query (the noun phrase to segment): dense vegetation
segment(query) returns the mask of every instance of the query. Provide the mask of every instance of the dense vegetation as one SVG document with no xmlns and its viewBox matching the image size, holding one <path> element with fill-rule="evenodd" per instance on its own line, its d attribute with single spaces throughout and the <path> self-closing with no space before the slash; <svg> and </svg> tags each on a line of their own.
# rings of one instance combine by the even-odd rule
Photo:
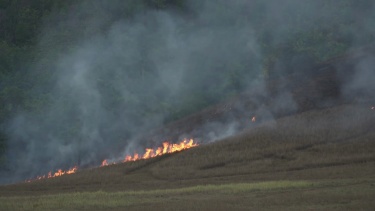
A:
<svg viewBox="0 0 375 211">
<path fill-rule="evenodd" d="M 276 76 L 294 71 L 299 71 L 297 63 L 308 61 L 312 64 L 319 62 L 340 54 L 353 47 L 366 45 L 374 41 L 374 34 L 363 28 L 371 28 L 375 22 L 375 16 L 372 12 L 371 0 L 360 0 L 356 1 L 344 0 L 340 1 L 328 0 L 317 1 L 321 6 L 321 14 L 314 14 L 315 18 L 309 18 L 310 1 L 303 2 L 281 22 L 277 21 L 278 17 L 265 13 L 264 4 L 262 0 L 256 0 L 252 11 L 248 11 L 247 23 L 253 25 L 257 41 L 261 47 L 260 51 L 262 55 L 258 66 L 249 63 L 257 61 L 240 59 L 225 63 L 210 72 L 204 74 L 199 72 L 199 65 L 192 75 L 191 80 L 203 81 L 207 78 L 215 78 L 215 86 L 208 86 L 203 83 L 189 90 L 186 95 L 175 98 L 165 98 L 158 96 L 143 83 L 144 78 L 150 78 L 155 77 L 152 65 L 146 58 L 139 58 L 139 62 L 144 68 L 140 70 L 129 70 L 128 76 L 134 77 L 134 89 L 136 94 L 130 99 L 122 99 L 113 87 L 112 82 L 117 76 L 109 76 L 98 78 L 101 92 L 105 100 L 104 106 L 111 108 L 114 116 L 124 111 L 122 106 L 126 100 L 127 108 L 136 114 L 133 119 L 152 118 L 154 114 L 162 112 L 169 114 L 165 117 L 165 122 L 174 120 L 243 91 L 248 83 L 242 79 L 250 77 L 263 77 Z M 64 102 L 63 98 L 68 96 L 55 96 L 47 88 L 56 82 L 56 76 L 53 71 L 55 59 L 72 49 L 83 38 L 90 39 L 90 34 L 98 30 L 106 30 L 106 24 L 93 29 L 82 27 L 86 24 L 84 19 L 74 27 L 79 29 L 74 31 L 55 31 L 56 35 L 46 41 L 41 42 L 44 30 L 50 19 L 57 19 L 68 13 L 77 2 L 72 0 L 67 1 L 31 0 L 0 0 L 0 144 L 1 164 L 6 160 L 4 153 L 8 140 L 6 130 L 10 119 L 16 114 L 21 111 L 36 113 L 40 112 L 58 97 L 62 98 L 60 102 Z M 195 16 L 186 0 L 156 0 L 130 1 L 112 0 L 113 7 L 105 1 L 89 1 L 89 4 L 99 7 L 105 7 L 114 15 L 108 18 L 114 22 L 121 19 L 131 20 L 134 16 L 148 10 L 174 11 L 185 16 Z M 66 128 L 60 128 L 62 136 L 71 137 L 76 136 L 75 124 L 79 124 L 79 120 L 66 119 Z M 284 72 L 275 67 L 275 63 L 282 61 Z M 225 18 L 226 8 L 217 7 Z M 277 40 L 273 34 L 275 29 L 279 31 Z M 60 109 L 72 109 L 67 105 L 61 105 Z M 251 68 L 258 68 L 258 71 L 250 71 Z M 82 17 L 92 15 L 90 11 Z M 88 3 L 88 1 L 80 1 L 80 4 Z"/>
</svg>

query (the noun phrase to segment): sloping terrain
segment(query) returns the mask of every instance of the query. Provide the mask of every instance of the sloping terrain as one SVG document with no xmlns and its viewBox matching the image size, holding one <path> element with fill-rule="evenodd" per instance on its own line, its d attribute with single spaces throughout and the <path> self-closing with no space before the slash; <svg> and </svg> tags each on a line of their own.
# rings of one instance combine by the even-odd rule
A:
<svg viewBox="0 0 375 211">
<path fill-rule="evenodd" d="M 163 209 L 177 206 L 181 209 L 202 208 L 210 209 L 207 204 L 220 203 L 223 210 L 231 208 L 244 209 L 249 206 L 258 209 L 271 209 L 279 206 L 285 209 L 320 208 L 310 204 L 316 202 L 321 205 L 320 209 L 361 209 L 368 209 L 375 206 L 371 198 L 375 197 L 375 110 L 368 106 L 352 105 L 344 105 L 337 107 L 310 111 L 266 122 L 235 136 L 210 144 L 198 146 L 189 150 L 150 159 L 82 171 L 66 176 L 27 183 L 4 186 L 0 187 L 1 205 L 14 210 L 23 209 L 14 203 L 16 199 L 22 207 L 40 206 L 40 209 L 56 208 L 53 204 L 41 202 L 35 204 L 29 197 L 38 196 L 43 200 L 44 195 L 68 193 L 68 195 L 56 195 L 56 199 L 78 192 L 93 192 L 78 196 L 89 204 L 94 202 L 86 201 L 91 197 L 98 197 L 103 193 L 106 200 L 99 204 L 90 206 L 64 204 L 63 200 L 59 206 L 72 208 L 89 209 L 93 206 L 102 209 L 128 208 L 141 209 Z M 128 197 L 132 198 L 131 204 L 121 203 L 114 206 L 107 192 L 117 192 L 121 195 L 113 195 L 113 201 Z M 199 200 L 198 204 L 191 203 L 177 203 L 178 200 L 189 200 Z M 250 203 L 248 197 L 255 197 L 264 204 Z M 259 185 L 255 194 L 252 188 L 243 188 L 250 184 Z M 336 204 L 339 197 L 345 197 L 344 204 Z M 312 195 L 310 199 L 300 196 L 301 192 Z M 300 197 L 301 202 L 291 201 L 289 197 Z M 270 188 L 262 188 L 268 181 L 272 184 Z M 228 198 L 228 194 L 235 192 L 238 188 L 242 190 Z M 288 185 L 277 188 L 284 181 L 289 181 Z M 280 200 L 287 200 L 287 203 L 278 204 Z M 162 203 L 171 203 L 166 208 Z M 301 180 L 308 183 L 300 184 Z M 149 196 L 142 200 L 145 194 Z M 235 185 L 241 183 L 240 188 Z M 226 183 L 230 186 L 221 186 Z M 204 186 L 209 184 L 214 186 Z"/>
<path fill-rule="evenodd" d="M 251 121 L 252 116 L 257 116 L 257 123 L 271 119 L 283 117 L 314 109 L 320 109 L 332 107 L 350 103 L 359 103 L 367 105 L 371 105 L 375 104 L 374 86 L 369 86 L 364 89 L 353 91 L 350 93 L 345 92 L 346 88 L 355 77 L 359 67 L 365 62 L 375 61 L 375 45 L 370 45 L 365 47 L 353 50 L 324 62 L 310 66 L 306 63 L 292 74 L 286 75 L 280 78 L 269 78 L 264 81 L 264 84 L 254 87 L 247 92 L 229 99 L 225 99 L 222 103 L 215 105 L 176 121 L 170 123 L 141 136 L 138 141 L 144 143 L 145 147 L 151 140 L 155 143 L 160 143 L 165 140 L 178 140 L 182 138 L 198 137 L 207 140 L 223 136 L 222 131 L 227 129 L 228 125 L 235 123 L 235 131 L 240 131 L 255 126 Z M 207 130 L 216 135 L 212 138 Z"/>
<path fill-rule="evenodd" d="M 317 65 L 304 75 L 293 75 L 277 80 L 270 79 L 265 90 L 247 93 L 206 109 L 143 135 L 139 139 L 145 144 L 151 140 L 155 143 L 165 140 L 174 140 L 186 135 L 200 138 L 202 145 L 191 149 L 150 159 L 91 169 L 81 170 L 74 174 L 26 183 L 14 184 L 0 187 L 0 210 L 49 210 L 53 209 L 96 210 L 130 209 L 147 210 L 151 209 L 162 210 L 192 210 L 269 209 L 299 210 L 310 208 L 316 210 L 372 210 L 375 206 L 373 199 L 375 195 L 375 110 L 374 96 L 368 92 L 356 93 L 355 97 L 346 95 L 342 91 L 347 78 L 352 76 L 359 61 L 375 57 L 374 48 L 367 48 Z M 219 140 L 211 144 L 209 139 L 227 129 L 232 123 L 236 123 L 234 136 L 230 136 Z M 292 100 L 276 99 L 290 94 Z M 296 107 L 290 110 L 290 102 L 296 103 Z M 252 116 L 258 117 L 256 122 L 251 121 Z M 288 104 L 283 109 L 280 103 Z"/>
</svg>

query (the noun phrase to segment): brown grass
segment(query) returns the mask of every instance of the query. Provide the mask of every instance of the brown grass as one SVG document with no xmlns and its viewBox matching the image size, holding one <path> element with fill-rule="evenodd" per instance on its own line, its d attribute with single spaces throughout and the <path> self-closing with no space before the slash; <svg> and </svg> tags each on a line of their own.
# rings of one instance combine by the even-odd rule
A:
<svg viewBox="0 0 375 211">
<path fill-rule="evenodd" d="M 52 208 L 47 206 L 55 203 L 50 197 L 81 197 L 82 204 L 67 205 L 69 209 L 92 209 L 94 205 L 99 209 L 122 209 L 126 208 L 144 210 L 154 208 L 159 210 L 178 209 L 219 210 L 252 208 L 258 210 L 266 209 L 303 210 L 307 209 L 318 210 L 355 210 L 359 209 L 372 210 L 375 206 L 372 199 L 375 195 L 375 111 L 367 107 L 347 105 L 323 110 L 315 110 L 265 123 L 255 128 L 221 141 L 174 154 L 170 154 L 152 159 L 82 171 L 75 174 L 24 184 L 9 185 L 0 187 L 0 203 L 7 201 L 18 204 L 16 211 L 21 206 L 32 207 L 34 200 L 46 201 L 46 205 L 37 205 L 42 210 Z M 235 194 L 216 190 L 224 184 L 244 184 L 253 185 L 268 181 L 287 181 L 294 182 L 305 181 L 312 186 L 266 190 L 250 191 Z M 89 201 L 96 194 L 119 194 L 130 199 L 131 204 L 116 202 L 118 195 L 114 195 L 115 200 L 103 201 L 93 204 Z M 206 187 L 203 192 L 198 191 L 199 187 Z M 143 193 L 128 196 L 129 193 Z M 165 195 L 158 192 L 165 190 Z M 197 202 L 185 202 L 191 200 Z M 176 189 L 174 193 L 171 189 Z"/>
</svg>

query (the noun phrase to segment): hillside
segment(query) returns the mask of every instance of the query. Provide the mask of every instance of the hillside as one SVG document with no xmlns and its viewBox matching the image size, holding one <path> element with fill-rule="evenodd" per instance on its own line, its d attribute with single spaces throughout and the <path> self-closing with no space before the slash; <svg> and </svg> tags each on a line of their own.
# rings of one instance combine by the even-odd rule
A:
<svg viewBox="0 0 375 211">
<path fill-rule="evenodd" d="M 350 74 L 340 74 L 336 70 L 340 65 L 356 67 L 361 63 L 344 64 L 338 60 L 319 66 L 322 62 L 362 46 L 368 46 L 375 41 L 373 33 L 374 13 L 373 1 L 367 0 L 354 1 L 344 0 L 339 2 L 328 0 L 305 1 L 291 0 L 279 7 L 278 1 L 270 0 L 205 2 L 194 0 L 116 0 L 105 2 L 98 0 L 67 1 L 25 0 L 1 0 L 0 8 L 0 184 L 7 184 L 19 181 L 61 168 L 65 169 L 76 165 L 82 168 L 99 165 L 103 159 L 114 159 L 128 153 L 159 145 L 162 140 L 178 141 L 185 137 L 193 137 L 207 143 L 231 135 L 267 120 L 293 114 L 297 112 L 337 105 L 336 95 L 342 95 L 341 82 L 358 91 L 358 85 L 368 84 L 368 95 L 374 92 L 371 69 L 366 67 L 360 80 Z M 345 92 L 342 101 L 348 103 L 353 98 Z M 370 61 L 374 58 L 366 58 L 368 67 L 374 66 Z M 256 124 L 249 121 L 254 115 L 258 120 Z M 364 56 L 354 56 L 355 60 Z"/>
<path fill-rule="evenodd" d="M 123 193 L 134 199 L 130 204 L 118 204 L 117 208 L 149 209 L 153 207 L 160 209 L 171 208 L 175 206 L 182 209 L 201 208 L 213 203 L 223 205 L 222 209 L 252 207 L 258 209 L 270 209 L 275 206 L 288 210 L 301 208 L 332 209 L 341 210 L 345 208 L 350 210 L 374 208 L 375 185 L 375 129 L 375 110 L 368 106 L 354 105 L 343 105 L 337 107 L 313 110 L 267 122 L 236 135 L 214 143 L 200 146 L 189 150 L 152 159 L 80 171 L 75 174 L 40 181 L 3 186 L 0 189 L 1 208 L 23 209 L 15 204 L 15 200 L 25 208 L 36 205 L 41 209 L 54 207 L 54 198 L 46 199 L 44 195 L 58 194 L 56 201 L 63 193 L 72 194 L 83 191 L 82 199 L 88 205 L 68 204 L 60 201 L 61 208 L 72 206 L 83 210 L 92 209 L 90 198 L 97 194 Z M 239 183 L 245 188 L 247 184 L 254 184 L 256 189 L 251 185 L 248 190 L 242 190 L 242 197 L 227 198 L 227 190 L 223 184 L 229 184 L 229 189 Z M 92 205 L 105 210 L 114 208 L 111 203 L 117 204 L 109 197 L 100 204 Z M 194 199 L 199 201 L 192 203 L 178 203 L 178 200 Z M 246 197 L 256 197 L 260 204 L 252 203 Z M 275 190 L 271 187 L 263 189 L 262 184 L 267 186 L 268 182 L 276 186 Z M 142 203 L 143 193 L 152 198 Z M 32 202 L 32 196 L 38 196 L 39 202 Z M 277 188 L 284 181 L 289 181 L 286 186 Z M 290 197 L 298 197 L 300 201 L 290 201 Z M 309 183 L 300 185 L 300 180 Z M 113 200 L 120 200 L 118 196 L 114 196 Z M 215 192 L 215 187 L 223 191 Z M 214 186 L 200 186 L 209 184 Z"/>
<path fill-rule="evenodd" d="M 283 117 L 314 109 L 320 109 L 332 107 L 350 103 L 359 103 L 370 106 L 375 103 L 374 86 L 364 81 L 360 88 L 347 91 L 347 89 L 358 75 L 366 75 L 358 66 L 367 61 L 375 61 L 375 44 L 354 49 L 338 56 L 310 66 L 306 64 L 300 66 L 301 69 L 292 74 L 286 75 L 280 78 L 267 78 L 261 85 L 255 86 L 243 93 L 229 99 L 223 100 L 219 103 L 199 111 L 180 119 L 141 135 L 137 140 L 146 146 L 150 144 L 150 140 L 155 143 L 160 143 L 165 140 L 178 140 L 184 138 L 199 137 L 204 142 L 214 141 L 223 137 L 228 136 L 230 129 L 232 134 L 247 128 L 251 128 L 262 122 L 271 119 Z M 251 122 L 251 118 L 256 116 L 257 120 L 256 123 Z M 371 77 L 370 73 L 367 77 Z"/>
<path fill-rule="evenodd" d="M 313 1 L 289 0 L 282 4 L 277 0 L 228 1 L 172 0 L 111 0 L 52 1 L 40 0 L 0 0 L 0 210 L 249 210 L 375 210 L 375 41 L 373 26 L 375 22 L 375 2 L 368 0 L 317 0 Z M 192 149 L 167 154 L 170 149 L 177 150 L 175 143 L 191 138 Z M 37 176 L 52 177 L 57 170 L 57 177 L 37 180 Z M 143 153 L 155 158 L 141 159 Z M 69 176 L 60 174 L 69 170 Z"/>
</svg>

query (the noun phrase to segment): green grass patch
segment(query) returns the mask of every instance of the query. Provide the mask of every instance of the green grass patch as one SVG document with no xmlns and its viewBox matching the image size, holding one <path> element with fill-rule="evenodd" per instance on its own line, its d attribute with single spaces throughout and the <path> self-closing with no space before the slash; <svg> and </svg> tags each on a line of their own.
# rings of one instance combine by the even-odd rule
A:
<svg viewBox="0 0 375 211">
<path fill-rule="evenodd" d="M 144 191 L 103 192 L 105 191 L 89 192 L 80 192 L 54 195 L 32 196 L 10 197 L 0 197 L 0 210 L 43 210 L 90 209 L 94 208 L 99 209 L 125 207 L 133 205 L 137 205 L 162 202 L 166 200 L 167 201 L 172 197 L 184 197 L 197 194 L 212 195 L 234 194 L 247 192 L 262 191 L 285 189 L 302 188 L 310 187 L 318 185 L 316 182 L 302 181 L 269 181 L 271 182 L 248 183 L 227 184 L 217 185 L 202 185 L 176 189 L 164 189 Z"/>
<path fill-rule="evenodd" d="M 148 194 L 152 195 L 159 194 L 181 194 L 205 192 L 226 193 L 232 194 L 233 193 L 238 193 L 250 191 L 256 191 L 267 190 L 280 189 L 287 188 L 285 189 L 294 188 L 298 188 L 309 187 L 317 184 L 306 181 L 268 181 L 270 182 L 248 183 L 227 184 L 217 185 L 202 185 L 184 188 L 176 189 L 155 190 L 149 191 L 136 191 L 131 194 L 135 194 L 133 195 L 140 194 Z"/>
</svg>

